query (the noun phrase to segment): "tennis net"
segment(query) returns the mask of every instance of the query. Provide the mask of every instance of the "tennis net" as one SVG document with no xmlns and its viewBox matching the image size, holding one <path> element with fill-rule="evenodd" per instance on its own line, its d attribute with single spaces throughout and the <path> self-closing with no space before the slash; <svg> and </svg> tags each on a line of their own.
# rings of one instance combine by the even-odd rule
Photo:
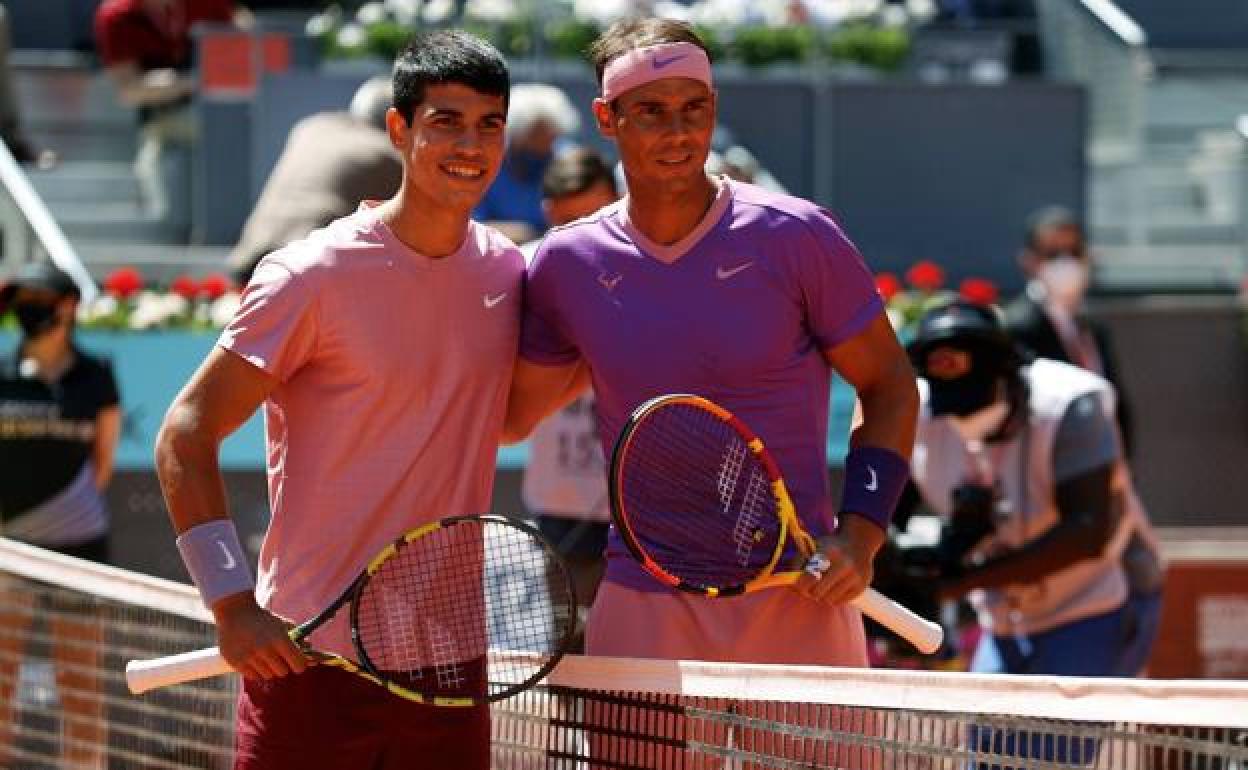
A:
<svg viewBox="0 0 1248 770">
<path fill-rule="evenodd" d="M 492 757 L 497 770 L 692 768 L 808 770 L 814 768 L 885 770 L 1106 768 L 1116 770 L 1248 770 L 1248 683 L 1221 681 L 1163 681 L 984 676 L 950 673 L 749 665 L 572 657 L 559 666 L 546 685 L 494 706 Z M 232 757 L 232 720 L 238 677 L 225 677 L 176 686 L 135 698 L 126 691 L 122 673 L 126 660 L 184 652 L 214 643 L 210 619 L 189 587 L 72 559 L 0 539 L 0 767 L 16 770 L 56 768 L 229 768 Z"/>
</svg>

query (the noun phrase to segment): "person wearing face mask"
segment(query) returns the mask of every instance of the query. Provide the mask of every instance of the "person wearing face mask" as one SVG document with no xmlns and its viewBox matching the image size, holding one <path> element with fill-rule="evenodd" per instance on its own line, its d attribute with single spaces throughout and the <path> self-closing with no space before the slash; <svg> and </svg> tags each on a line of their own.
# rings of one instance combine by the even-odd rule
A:
<svg viewBox="0 0 1248 770">
<path fill-rule="evenodd" d="M 943 599 L 969 598 L 985 631 L 971 665 L 979 672 L 1089 676 L 1132 676 L 1138 672 L 1140 627 L 1127 600 L 1127 582 L 1119 557 L 1131 532 L 1131 514 L 1118 509 L 1116 501 L 1139 504 L 1122 469 L 1122 448 L 1114 421 L 1115 391 L 1104 378 L 1061 361 L 1027 357 L 1008 335 L 995 309 L 960 301 L 935 309 L 923 318 L 909 351 L 920 378 L 921 408 L 911 470 L 919 503 L 947 520 L 964 515 L 969 492 L 978 492 L 981 529 L 957 556 L 919 577 Z"/>
<path fill-rule="evenodd" d="M 1085 313 L 1085 298 L 1091 283 L 1092 264 L 1081 222 L 1070 210 L 1055 206 L 1041 209 L 1028 217 L 1023 246 L 1018 257 L 1020 268 L 1027 279 L 1025 290 L 1007 304 L 1004 310 L 1006 328 L 1017 343 L 1041 357 L 1070 363 L 1105 377 L 1114 387 L 1118 395 L 1117 419 L 1128 453 L 1132 445 L 1131 410 L 1124 393 L 1108 330 Z"/>
<path fill-rule="evenodd" d="M 99 562 L 108 562 L 108 517 L 102 494 L 111 479 L 121 420 L 118 390 L 109 363 L 81 352 L 74 343 L 74 324 L 80 293 L 71 278 L 49 262 L 26 263 L 0 291 L 0 308 L 7 307 L 16 317 L 22 336 L 16 349 L 0 358 L 0 512 L 3 516 L 3 535 Z"/>
<path fill-rule="evenodd" d="M 472 214 L 475 219 L 493 227 L 518 244 L 529 241 L 544 233 L 548 225 L 543 209 L 542 182 L 545 173 L 555 157 L 572 148 L 568 138 L 579 130 L 581 117 L 564 92 L 555 86 L 539 83 L 521 83 L 513 86 L 510 93 L 509 114 L 506 132 L 507 150 L 498 175 Z"/>
<path fill-rule="evenodd" d="M 1117 397 L 1116 417 L 1125 450 L 1129 456 L 1133 445 L 1132 403 L 1124 389 L 1108 329 L 1085 314 L 1084 299 L 1091 282 L 1091 260 L 1081 222 L 1070 210 L 1053 205 L 1039 210 L 1028 219 L 1023 248 L 1019 256 L 1020 267 L 1029 280 L 1024 291 L 1005 307 L 1005 326 L 1015 341 L 1039 357 L 1067 362 L 1101 375 L 1113 386 Z M 1120 499 L 1127 492 L 1120 492 L 1114 506 L 1135 515 L 1134 529 L 1122 558 L 1129 579 L 1130 599 L 1147 638 L 1154 638 L 1160 618 L 1164 572 L 1158 540 L 1139 500 Z M 1129 481 L 1118 488 L 1135 493 Z M 1143 668 L 1146 659 L 1139 657 L 1139 668 Z M 1128 473 L 1125 462 L 1119 471 Z"/>
<path fill-rule="evenodd" d="M 80 351 L 74 343 L 74 322 L 80 290 L 67 275 L 48 262 L 26 263 L 0 290 L 0 319 L 11 309 L 21 331 L 16 349 L 0 354 L 0 535 L 74 556 L 107 563 L 109 518 L 103 495 L 111 477 L 121 422 L 118 390 L 109 364 Z M 44 604 L 35 605 L 30 596 L 8 595 L 0 599 L 0 627 L 8 631 L 0 636 L 0 766 L 9 767 L 6 753 L 11 745 L 13 691 L 27 630 L 37 614 L 47 615 L 58 693 L 66 713 L 62 758 L 66 767 L 98 767 L 106 744 L 97 670 L 101 627 L 92 613 L 77 606 L 73 612 Z"/>
</svg>

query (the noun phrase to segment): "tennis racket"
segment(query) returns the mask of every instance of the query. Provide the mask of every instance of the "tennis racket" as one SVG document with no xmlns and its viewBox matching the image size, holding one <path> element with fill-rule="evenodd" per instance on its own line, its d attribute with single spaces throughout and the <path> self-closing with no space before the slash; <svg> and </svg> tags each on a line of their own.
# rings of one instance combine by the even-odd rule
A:
<svg viewBox="0 0 1248 770">
<path fill-rule="evenodd" d="M 407 700 L 442 706 L 469 706 L 501 700 L 535 685 L 549 673 L 570 646 L 576 626 L 576 603 L 570 576 L 562 560 L 539 533 L 524 522 L 498 515 L 470 515 L 446 518 L 409 531 L 384 548 L 339 597 L 314 618 L 291 630 L 290 637 L 313 659 L 360 676 Z M 216 647 L 159 659 L 128 662 L 126 681 L 133 694 L 232 671 Z M 355 660 L 312 648 L 308 637 L 341 612 L 348 613 Z"/>
<path fill-rule="evenodd" d="M 778 467 L 761 440 L 741 420 L 711 401 L 695 395 L 675 394 L 652 398 L 634 411 L 614 446 L 608 477 L 612 518 L 628 550 L 652 576 L 672 587 L 708 597 L 726 597 L 796 583 L 802 572 L 777 572 L 777 567 L 790 539 L 805 561 L 817 552 L 815 540 L 802 528 Z M 869 588 L 853 602 L 865 614 L 913 644 L 920 652 L 935 653 L 943 641 L 943 629 Z"/>
</svg>

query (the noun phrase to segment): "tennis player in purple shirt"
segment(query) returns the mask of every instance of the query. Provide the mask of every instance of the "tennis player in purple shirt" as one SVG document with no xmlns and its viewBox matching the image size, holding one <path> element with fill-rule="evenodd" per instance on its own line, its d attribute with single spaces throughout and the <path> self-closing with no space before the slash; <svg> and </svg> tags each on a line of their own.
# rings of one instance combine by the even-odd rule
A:
<svg viewBox="0 0 1248 770">
<path fill-rule="evenodd" d="M 529 269 L 521 347 L 509 402 L 508 434 L 517 439 L 591 380 L 597 396 L 597 420 L 607 451 L 632 410 L 648 398 L 675 391 L 701 394 L 732 410 L 758 433 L 780 464 L 800 516 L 831 564 L 820 576 L 806 575 L 798 586 L 714 601 L 671 591 L 641 571 L 612 532 L 606 577 L 592 611 L 586 638 L 589 654 L 770 663 L 867 665 L 861 618 L 848 602 L 870 584 L 872 561 L 908 473 L 917 411 L 916 381 L 862 258 L 831 216 L 811 203 L 704 173 L 716 117 L 716 99 L 706 47 L 687 24 L 667 19 L 642 19 L 615 24 L 590 48 L 603 94 L 592 106 L 601 133 L 616 142 L 630 193 L 625 199 L 548 234 Z M 863 419 L 853 432 L 840 510 L 834 507 L 824 457 L 832 370 L 856 388 Z"/>
</svg>

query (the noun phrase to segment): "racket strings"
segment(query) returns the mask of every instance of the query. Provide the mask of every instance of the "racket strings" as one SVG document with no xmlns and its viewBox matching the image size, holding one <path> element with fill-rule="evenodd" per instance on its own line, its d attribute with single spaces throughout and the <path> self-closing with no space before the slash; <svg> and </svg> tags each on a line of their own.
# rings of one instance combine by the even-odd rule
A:
<svg viewBox="0 0 1248 770">
<path fill-rule="evenodd" d="M 559 652 L 575 617 L 575 604 L 559 561 L 528 531 L 496 520 L 470 520 L 436 529 L 399 548 L 367 582 L 356 602 L 356 634 L 363 658 L 375 671 L 417 692 L 450 697 L 490 698 L 522 685 L 537 675 Z"/>
<path fill-rule="evenodd" d="M 767 566 L 780 540 L 780 523 L 776 514 L 778 507 L 766 472 L 740 435 L 731 426 L 707 410 L 686 403 L 672 403 L 652 411 L 635 426 L 619 461 L 619 490 L 625 516 L 639 545 L 662 569 L 692 585 L 723 587 L 747 582 Z"/>
</svg>

